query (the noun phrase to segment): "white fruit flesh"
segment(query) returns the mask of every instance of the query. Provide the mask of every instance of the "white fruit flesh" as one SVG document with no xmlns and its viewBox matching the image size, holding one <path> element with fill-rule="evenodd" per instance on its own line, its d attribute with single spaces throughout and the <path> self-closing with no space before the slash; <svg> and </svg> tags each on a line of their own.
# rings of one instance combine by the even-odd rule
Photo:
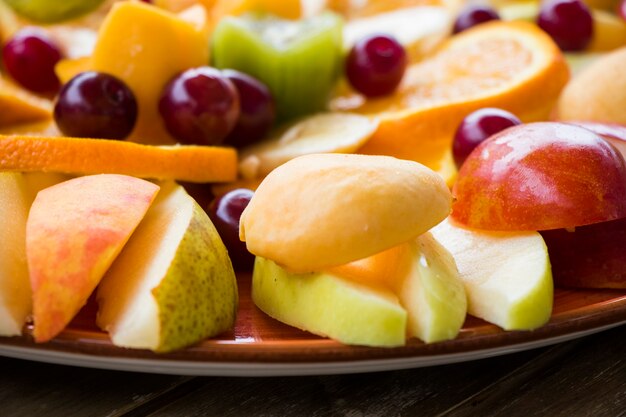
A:
<svg viewBox="0 0 626 417">
<path fill-rule="evenodd" d="M 370 288 L 327 273 L 298 274 L 289 272 L 269 260 L 257 256 L 253 275 L 252 298 L 256 305 L 268 315 L 280 321 L 295 327 L 348 344 L 375 346 L 399 346 L 405 344 L 407 315 L 392 292 L 388 290 Z"/>
<path fill-rule="evenodd" d="M 408 334 L 418 338 L 427 343 L 452 339 L 458 335 L 466 316 L 467 308 L 467 299 L 455 262 L 450 253 L 435 240 L 429 232 L 409 243 L 409 266 L 404 277 L 399 283 L 398 295 L 402 304 L 408 313 Z"/>
<path fill-rule="evenodd" d="M 101 283 L 98 292 L 99 310 L 97 320 L 98 325 L 109 332 L 114 345 L 164 351 L 177 349 L 224 331 L 233 325 L 237 304 L 237 293 L 235 277 L 226 250 L 207 216 L 183 188 L 173 183 L 164 183 L 155 203 Z"/>
<path fill-rule="evenodd" d="M 4 172 L 0 176 L 0 242 L 3 242 L 0 246 L 0 336 L 12 336 L 21 334 L 24 323 L 31 310 L 32 301 L 25 249 L 25 234 L 26 222 L 31 201 L 29 197 L 27 188 L 21 174 Z"/>
<path fill-rule="evenodd" d="M 553 299 L 553 286 L 551 270 L 547 249 L 543 240 L 537 232 L 487 232 L 465 229 L 452 224 L 447 220 L 432 229 L 433 235 L 454 257 L 468 296 L 468 313 L 495 324 L 507 330 L 526 330 L 536 328 L 546 323 L 551 315 Z"/>
</svg>

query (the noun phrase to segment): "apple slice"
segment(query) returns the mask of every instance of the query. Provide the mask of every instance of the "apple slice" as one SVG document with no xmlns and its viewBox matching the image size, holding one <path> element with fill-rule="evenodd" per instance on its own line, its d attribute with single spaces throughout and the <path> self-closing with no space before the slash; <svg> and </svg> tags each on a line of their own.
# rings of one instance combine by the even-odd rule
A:
<svg viewBox="0 0 626 417">
<path fill-rule="evenodd" d="M 459 275 L 455 261 L 449 252 L 427 232 L 408 244 L 406 259 L 408 266 L 405 273 L 396 276 L 396 290 L 401 303 L 408 313 L 408 336 L 416 337 L 428 343 L 452 339 L 457 336 L 465 320 L 467 311 L 467 299 L 464 287 Z"/>
<path fill-rule="evenodd" d="M 26 251 L 33 295 L 34 337 L 37 342 L 45 342 L 57 336 L 85 303 L 105 272 L 111 264 L 141 220 L 158 192 L 159 187 L 153 183 L 132 177 L 113 174 L 104 174 L 75 178 L 42 190 L 37 195 L 29 213 L 26 228 Z"/>
<path fill-rule="evenodd" d="M 461 168 L 453 190 L 456 200 L 453 204 L 451 218 L 468 227 L 489 230 L 543 230 L 573 227 L 618 219 L 626 216 L 626 164 L 621 154 L 598 135 L 581 127 L 563 123 L 542 122 L 525 124 L 507 129 L 482 142 L 469 156 Z"/>
<path fill-rule="evenodd" d="M 550 263 L 546 246 L 541 236 L 536 232 L 488 232 L 466 229 L 455 225 L 446 219 L 431 231 L 435 239 L 451 252 L 455 260 L 468 297 L 468 313 L 508 330 L 527 330 L 539 327 L 547 322 L 551 315 L 553 299 L 553 287 Z"/>
<path fill-rule="evenodd" d="M 289 272 L 272 261 L 261 257 L 256 257 L 252 281 L 252 298 L 257 307 L 273 318 L 292 326 L 348 344 L 387 347 L 405 345 L 407 322 L 407 314 L 391 290 L 380 287 L 366 286 L 330 273 L 307 273 L 301 274 Z"/>
<path fill-rule="evenodd" d="M 159 352 L 165 352 L 180 348 L 226 331 L 233 326 L 238 304 L 237 286 L 233 268 L 225 247 L 213 225 L 204 211 L 186 192 L 183 187 L 173 182 L 162 183 L 159 195 L 128 243 L 104 277 L 97 292 L 99 307 L 97 323 L 102 329 L 108 331 L 113 342 L 117 346 L 148 349 Z"/>
<path fill-rule="evenodd" d="M 30 313 L 32 303 L 25 249 L 26 221 L 30 204 L 25 183 L 20 173 L 1 172 L 0 177 L 0 240 L 2 244 L 0 248 L 0 336 L 9 336 L 20 335 L 27 317 Z"/>
<path fill-rule="evenodd" d="M 20 335 L 24 324 L 32 309 L 32 296 L 26 258 L 26 225 L 29 209 L 38 191 L 66 179 L 63 175 L 55 174 L 47 174 L 39 173 L 25 174 L 9 172 L 1 172 L 0 177 L 0 243 L 0 302 L 0 336 L 9 336 Z"/>
</svg>

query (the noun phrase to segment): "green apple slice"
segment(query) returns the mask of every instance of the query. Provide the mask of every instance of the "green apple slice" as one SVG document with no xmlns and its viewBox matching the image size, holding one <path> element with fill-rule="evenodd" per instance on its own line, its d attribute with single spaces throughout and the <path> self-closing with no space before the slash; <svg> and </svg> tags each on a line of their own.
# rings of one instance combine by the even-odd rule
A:
<svg viewBox="0 0 626 417">
<path fill-rule="evenodd" d="M 230 329 L 234 324 L 238 302 L 236 278 L 225 247 L 213 225 L 204 211 L 185 191 L 182 187 L 172 182 L 163 183 L 157 198 L 144 219 L 103 279 L 98 289 L 97 298 L 99 305 L 97 324 L 109 333 L 113 343 L 118 346 L 148 349 L 159 352 L 167 352 L 192 344 Z"/>
<path fill-rule="evenodd" d="M 219 68 L 231 68 L 250 74 L 265 83 L 273 94 L 276 103 L 277 117 L 281 121 L 323 110 L 338 77 L 342 64 L 342 19 L 333 13 L 325 13 L 314 17 L 297 21 L 282 19 L 270 15 L 248 14 L 238 17 L 227 17 L 221 20 L 212 36 L 212 51 L 213 65 Z"/>
<path fill-rule="evenodd" d="M 295 274 L 287 271 L 268 259 L 256 257 L 252 283 L 252 298 L 255 304 L 268 315 L 286 324 L 348 344 L 387 347 L 404 345 L 406 336 L 407 315 L 394 294 L 389 290 L 371 288 L 328 273 Z"/>
<path fill-rule="evenodd" d="M 553 300 L 553 285 L 551 268 L 546 245 L 538 232 L 489 232 L 465 229 L 446 220 L 431 230 L 434 238 L 450 251 L 455 260 L 468 297 L 468 313 L 497 325 L 506 330 L 530 330 L 541 326 L 547 322 L 551 316 Z"/>
<path fill-rule="evenodd" d="M 406 309 L 408 313 L 408 336 L 416 337 L 428 343 L 452 339 L 457 336 L 465 320 L 467 309 L 467 301 L 465 291 L 454 260 L 449 252 L 435 240 L 431 234 L 427 232 L 408 244 L 408 267 L 404 276 L 400 277 L 399 286 L 397 292 L 401 303 Z"/>
</svg>

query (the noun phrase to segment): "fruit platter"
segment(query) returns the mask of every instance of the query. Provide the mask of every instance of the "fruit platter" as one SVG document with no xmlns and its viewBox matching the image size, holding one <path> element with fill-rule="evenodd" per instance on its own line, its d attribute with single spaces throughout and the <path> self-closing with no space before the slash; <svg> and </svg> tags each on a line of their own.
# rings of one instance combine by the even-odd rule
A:
<svg viewBox="0 0 626 417">
<path fill-rule="evenodd" d="M 478 3 L 459 0 L 150 0 L 71 0 L 1 0 L 0 35 L 3 62 L 0 77 L 0 355 L 46 362 L 134 371 L 202 375 L 291 375 L 377 371 L 466 361 L 559 343 L 626 323 L 626 81 L 626 0 L 496 0 Z"/>
</svg>

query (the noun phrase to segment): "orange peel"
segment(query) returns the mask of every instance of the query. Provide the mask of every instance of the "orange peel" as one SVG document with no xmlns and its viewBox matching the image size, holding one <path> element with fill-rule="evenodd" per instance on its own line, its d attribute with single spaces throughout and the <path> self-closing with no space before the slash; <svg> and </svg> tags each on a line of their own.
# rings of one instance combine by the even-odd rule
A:
<svg viewBox="0 0 626 417">
<path fill-rule="evenodd" d="M 0 170 L 28 172 L 56 172 L 79 175 L 103 173 L 123 174 L 137 177 L 164 180 L 168 179 L 199 183 L 235 181 L 237 174 L 237 152 L 234 148 L 199 146 L 154 146 L 114 140 L 56 137 L 10 136 L 0 135 Z"/>
</svg>

